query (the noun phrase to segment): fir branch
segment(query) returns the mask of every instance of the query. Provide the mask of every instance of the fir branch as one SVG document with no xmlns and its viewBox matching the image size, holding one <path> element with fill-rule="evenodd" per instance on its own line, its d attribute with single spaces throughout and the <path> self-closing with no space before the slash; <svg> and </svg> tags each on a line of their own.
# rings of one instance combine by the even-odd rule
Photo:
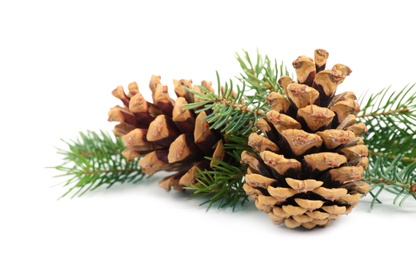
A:
<svg viewBox="0 0 416 260">
<path fill-rule="evenodd" d="M 98 132 L 88 131 L 86 133 L 80 132 L 78 138 L 74 141 L 69 141 L 61 140 L 68 146 L 67 149 L 58 148 L 57 152 L 63 156 L 63 163 L 52 168 L 65 173 L 63 174 L 54 176 L 60 178 L 65 177 L 67 180 L 63 182 L 63 186 L 69 188 L 60 198 L 64 197 L 73 192 L 72 197 L 79 196 L 103 186 L 109 188 L 117 183 L 135 183 L 144 178 L 145 174 L 140 171 L 137 158 L 128 162 L 121 153 L 125 146 L 119 137 L 114 137 L 103 131 Z"/>
<path fill-rule="evenodd" d="M 382 203 L 378 196 L 384 191 L 388 192 L 396 196 L 392 203 L 402 206 L 406 200 L 410 197 L 416 198 L 416 160 L 406 166 L 403 163 L 403 156 L 397 156 L 392 160 L 388 157 L 382 157 L 380 156 L 373 159 L 370 165 L 370 170 L 366 172 L 365 178 L 371 185 L 371 189 L 370 193 L 373 198 L 371 204 L 371 208 L 373 208 L 375 203 Z"/>
<path fill-rule="evenodd" d="M 204 91 L 204 93 L 196 92 L 198 91 L 191 90 L 199 101 L 185 105 L 186 109 L 196 109 L 197 114 L 203 111 L 210 111 L 206 117 L 206 119 L 212 129 L 220 130 L 225 133 L 237 135 L 239 136 L 248 134 L 254 126 L 257 118 L 265 113 L 263 111 L 260 107 L 253 107 L 248 104 L 241 102 L 244 91 L 244 88 L 237 88 L 237 94 L 233 95 L 234 87 L 231 80 L 230 84 L 226 83 L 223 91 L 218 94 L 209 91 L 202 86 L 197 86 Z"/>
<path fill-rule="evenodd" d="M 414 148 L 416 144 L 416 93 L 414 90 L 415 84 L 408 85 L 399 91 L 391 92 L 389 87 L 384 89 L 377 93 L 372 94 L 364 103 L 364 95 L 361 99 L 362 108 L 360 112 L 357 116 L 358 121 L 364 123 L 368 129 L 368 134 L 364 136 L 364 141 L 373 155 L 380 156 L 387 156 L 391 160 L 398 156 L 405 158 L 416 158 L 416 151 Z M 412 160 L 405 160 L 410 162 Z"/>
<path fill-rule="evenodd" d="M 251 58 L 247 51 L 243 51 L 243 55 L 236 53 L 236 58 L 239 63 L 242 70 L 243 71 L 237 79 L 242 83 L 248 85 L 249 89 L 254 90 L 255 99 L 256 99 L 263 103 L 265 102 L 265 94 L 272 92 L 278 92 L 284 95 L 284 90 L 280 86 L 278 82 L 279 78 L 284 75 L 289 75 L 288 69 L 284 66 L 283 61 L 279 66 L 276 59 L 273 63 L 268 56 L 262 56 L 257 49 L 256 61 L 254 65 Z"/>
<path fill-rule="evenodd" d="M 248 166 L 240 163 L 242 150 L 251 150 L 247 143 L 247 138 L 234 135 L 228 135 L 225 137 L 228 141 L 224 145 L 225 152 L 226 152 L 231 160 L 223 161 L 208 157 L 206 159 L 210 160 L 213 165 L 210 170 L 199 170 L 196 175 L 196 183 L 185 188 L 193 191 L 194 197 L 206 199 L 201 205 L 208 204 L 207 210 L 211 208 L 214 204 L 218 205 L 218 208 L 231 207 L 235 211 L 238 205 L 243 206 L 248 199 L 248 196 L 243 189 L 244 181 L 244 177 Z"/>
<path fill-rule="evenodd" d="M 267 95 L 272 91 L 283 93 L 283 89 L 279 85 L 278 80 L 281 76 L 289 74 L 287 69 L 282 63 L 279 67 L 275 59 L 273 63 L 268 56 L 263 56 L 257 52 L 256 61 L 254 64 L 251 58 L 247 51 L 243 51 L 243 56 L 236 54 L 236 58 L 239 63 L 242 70 L 243 71 L 237 79 L 241 84 L 235 84 L 231 79 L 222 85 L 218 71 L 216 72 L 218 89 L 216 93 L 211 92 L 202 86 L 197 86 L 203 91 L 200 92 L 189 89 L 199 101 L 191 104 L 185 105 L 186 109 L 196 109 L 197 113 L 209 110 L 213 112 L 208 114 L 206 119 L 211 124 L 211 128 L 220 130 L 225 133 L 240 136 L 244 136 L 251 132 L 257 121 L 260 117 L 264 115 L 264 111 L 270 110 L 270 106 L 266 100 Z"/>
<path fill-rule="evenodd" d="M 416 144 L 416 94 L 414 91 L 415 84 L 408 85 L 399 91 L 390 92 L 390 87 L 381 90 L 380 92 L 370 95 L 365 102 L 365 95 L 359 99 L 362 106 L 361 112 L 357 116 L 357 120 L 365 124 L 368 129 L 368 134 L 364 136 L 364 141 L 369 149 L 369 167 L 365 175 L 365 180 L 370 183 L 372 189 L 370 193 L 373 198 L 371 208 L 377 202 L 381 203 L 378 196 L 383 192 L 389 192 L 395 196 L 394 204 L 400 201 L 398 205 L 402 206 L 405 200 L 409 197 L 415 198 L 416 187 L 415 183 L 416 177 L 416 151 L 414 148 Z"/>
<path fill-rule="evenodd" d="M 279 86 L 278 79 L 284 75 L 289 75 L 286 68 L 282 63 L 279 67 L 276 60 L 272 62 L 268 56 L 262 56 L 258 52 L 254 63 L 248 52 L 244 51 L 242 55 L 236 54 L 236 58 L 240 65 L 242 71 L 237 80 L 240 84 L 235 84 L 231 79 L 223 84 L 217 71 L 217 93 L 211 92 L 202 86 L 197 86 L 202 92 L 189 89 L 194 95 L 197 102 L 185 105 L 187 109 L 195 109 L 197 113 L 207 111 L 206 119 L 211 128 L 222 131 L 228 140 L 224 146 L 227 153 L 234 158 L 233 162 L 240 162 L 240 156 L 243 150 L 251 150 L 247 143 L 248 135 L 256 130 L 256 122 L 271 108 L 266 98 L 271 91 L 283 93 L 283 89 Z M 218 204 L 219 208 L 230 206 L 234 209 L 239 203 L 243 204 L 249 198 L 243 189 L 245 175 L 247 166 L 242 164 L 234 165 L 227 162 L 207 158 L 215 164 L 210 170 L 198 171 L 196 184 L 186 188 L 194 191 L 195 196 L 208 198 L 201 204 L 208 204 L 208 209 L 214 204 Z"/>
<path fill-rule="evenodd" d="M 202 203 L 200 205 L 208 204 L 207 210 L 211 208 L 214 204 L 218 204 L 218 208 L 231 207 L 234 211 L 239 204 L 242 205 L 248 200 L 248 197 L 243 189 L 244 180 L 243 179 L 246 171 L 246 167 L 242 165 L 232 165 L 226 162 L 207 157 L 210 160 L 216 164 L 209 170 L 199 170 L 196 176 L 196 184 L 189 185 L 186 189 L 193 191 L 193 196 L 199 198 L 206 198 L 206 200 Z M 232 156 L 239 156 L 239 154 L 234 152 Z"/>
<path fill-rule="evenodd" d="M 411 111 L 407 108 L 404 108 L 400 109 L 392 110 L 380 112 L 376 112 L 368 114 L 358 115 L 358 118 L 368 118 L 382 116 L 391 115 L 395 115 L 403 113 L 405 114 Z"/>
</svg>

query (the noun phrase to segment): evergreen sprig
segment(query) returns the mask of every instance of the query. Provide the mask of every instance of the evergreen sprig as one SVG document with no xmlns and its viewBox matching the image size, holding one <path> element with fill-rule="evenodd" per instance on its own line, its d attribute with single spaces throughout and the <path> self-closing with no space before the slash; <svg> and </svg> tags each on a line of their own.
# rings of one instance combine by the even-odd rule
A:
<svg viewBox="0 0 416 260">
<path fill-rule="evenodd" d="M 390 91 L 390 87 L 384 88 L 380 92 L 372 94 L 366 99 L 364 94 L 360 99 L 361 111 L 358 115 L 358 120 L 366 125 L 368 129 L 368 133 L 365 137 L 366 144 L 375 155 L 389 155 L 394 156 L 398 154 L 403 155 L 405 160 L 409 161 L 416 160 L 416 151 L 414 148 L 416 144 L 415 132 L 416 126 L 416 99 L 415 84 L 408 85 L 399 91 Z"/>
<path fill-rule="evenodd" d="M 268 56 L 262 56 L 258 51 L 254 62 L 247 51 L 243 51 L 242 55 L 236 53 L 236 58 L 240 65 L 242 71 L 237 78 L 237 84 L 231 79 L 222 84 L 218 71 L 216 74 L 217 78 L 217 90 L 215 94 L 202 86 L 197 86 L 201 91 L 190 90 L 198 102 L 187 104 L 186 109 L 195 109 L 197 113 L 204 111 L 210 111 L 206 117 L 207 121 L 212 129 L 220 130 L 228 141 L 225 145 L 226 152 L 239 162 L 242 151 L 252 149 L 247 143 L 249 134 L 256 130 L 255 123 L 271 108 L 266 98 L 271 91 L 283 93 L 283 89 L 279 85 L 278 80 L 281 76 L 290 74 L 283 63 L 279 66 L 276 60 L 272 61 Z M 208 198 L 201 204 L 208 204 L 208 208 L 215 204 L 220 208 L 230 205 L 234 210 L 239 203 L 244 204 L 248 197 L 243 189 L 244 177 L 247 167 L 241 164 L 235 165 L 209 158 L 216 164 L 209 170 L 199 171 L 196 177 L 197 183 L 187 188 L 194 191 L 195 196 Z"/>
<path fill-rule="evenodd" d="M 117 183 L 134 183 L 142 179 L 146 176 L 138 167 L 138 159 L 127 161 L 121 153 L 124 149 L 124 145 L 120 138 L 109 134 L 104 131 L 95 132 L 94 131 L 80 132 L 76 140 L 71 141 L 61 140 L 67 145 L 67 149 L 59 148 L 57 152 L 63 156 L 63 163 L 52 168 L 65 173 L 63 174 L 54 176 L 60 178 L 65 177 L 66 179 L 63 184 L 64 187 L 68 187 L 68 189 L 60 198 L 64 197 L 73 192 L 72 197 L 79 196 L 103 186 L 108 188 Z"/>
<path fill-rule="evenodd" d="M 251 92 L 244 97 L 254 104 L 257 103 L 265 104 L 265 98 L 269 92 L 278 92 L 284 95 L 284 90 L 280 86 L 278 82 L 279 78 L 284 75 L 289 75 L 289 72 L 287 68 L 283 63 L 278 64 L 277 60 L 272 61 L 267 55 L 263 56 L 257 51 L 255 60 L 255 64 L 247 51 L 243 51 L 242 55 L 236 53 L 236 58 L 242 70 L 239 77 L 237 77 L 238 81 L 247 86 Z"/>
<path fill-rule="evenodd" d="M 227 206 L 232 207 L 233 211 L 240 205 L 243 206 L 246 201 L 248 201 L 248 196 L 243 189 L 244 180 L 244 176 L 246 172 L 247 166 L 243 164 L 239 163 L 241 159 L 241 153 L 245 150 L 251 150 L 247 143 L 247 138 L 233 135 L 226 136 L 228 142 L 223 146 L 226 152 L 232 160 L 233 163 L 222 161 L 207 157 L 207 159 L 213 161 L 213 167 L 209 170 L 198 171 L 196 178 L 196 184 L 187 187 L 188 190 L 192 190 L 194 197 L 206 199 L 201 205 L 208 204 L 208 209 L 215 204 L 219 209 Z"/>
<path fill-rule="evenodd" d="M 380 203 L 379 196 L 384 191 L 388 192 L 395 195 L 394 204 L 398 203 L 401 206 L 407 198 L 412 197 L 416 199 L 416 151 L 414 148 L 416 145 L 416 99 L 415 84 L 410 84 L 398 91 L 391 91 L 390 87 L 385 88 L 377 93 L 373 93 L 367 99 L 365 93 L 360 99 L 360 103 L 362 107 L 361 111 L 358 115 L 358 120 L 366 125 L 368 129 L 368 134 L 364 136 L 364 141 L 369 149 L 369 168 L 366 172 L 365 178 L 371 185 L 371 194 L 373 198 L 371 206 L 372 208 L 376 202 Z"/>
<path fill-rule="evenodd" d="M 217 71 L 217 93 L 211 92 L 202 86 L 197 87 L 203 91 L 201 92 L 189 89 L 199 101 L 186 105 L 186 109 L 196 109 L 197 113 L 209 110 L 213 112 L 207 115 L 206 119 L 211 125 L 212 129 L 220 130 L 225 133 L 240 136 L 245 136 L 252 131 L 258 119 L 264 115 L 264 111 L 270 110 L 270 106 L 266 100 L 267 95 L 271 92 L 278 92 L 283 93 L 283 89 L 279 85 L 278 80 L 281 76 L 290 74 L 284 64 L 278 65 L 277 60 L 272 61 L 267 55 L 263 57 L 258 51 L 255 60 L 255 64 L 247 51 L 243 51 L 243 55 L 236 53 L 236 58 L 239 63 L 242 70 L 239 77 L 235 77 L 240 84 L 237 84 L 231 79 L 223 84 Z"/>
<path fill-rule="evenodd" d="M 205 201 L 201 205 L 208 204 L 207 210 L 216 203 L 219 209 L 228 206 L 235 210 L 238 205 L 242 205 L 249 199 L 243 188 L 243 180 L 245 173 L 245 167 L 241 167 L 236 165 L 232 165 L 222 161 L 207 157 L 207 158 L 216 164 L 209 170 L 199 170 L 197 174 L 196 183 L 185 188 L 193 191 L 193 197 L 205 198 Z"/>
<path fill-rule="evenodd" d="M 365 175 L 365 179 L 371 186 L 370 193 L 372 197 L 371 208 L 373 208 L 376 203 L 382 203 L 379 197 L 383 192 L 387 192 L 395 196 L 393 203 L 403 207 L 404 202 L 410 197 L 416 198 L 416 160 L 408 164 L 403 162 L 407 162 L 401 154 L 393 158 L 389 156 L 375 156 L 370 158 L 370 166 Z"/>
<path fill-rule="evenodd" d="M 195 109 L 197 114 L 203 111 L 210 111 L 205 119 L 206 119 L 212 129 L 219 130 L 224 133 L 235 134 L 233 135 L 242 136 L 247 135 L 254 126 L 256 120 L 263 112 L 260 105 L 253 107 L 243 101 L 245 87 L 237 87 L 237 92 L 234 92 L 234 86 L 232 81 L 230 79 L 230 83 L 226 83 L 222 91 L 220 88 L 218 94 L 211 92 L 202 86 L 198 86 L 205 93 L 198 92 L 194 90 L 190 90 L 199 101 L 198 102 L 190 103 L 185 105 L 185 109 Z"/>
</svg>

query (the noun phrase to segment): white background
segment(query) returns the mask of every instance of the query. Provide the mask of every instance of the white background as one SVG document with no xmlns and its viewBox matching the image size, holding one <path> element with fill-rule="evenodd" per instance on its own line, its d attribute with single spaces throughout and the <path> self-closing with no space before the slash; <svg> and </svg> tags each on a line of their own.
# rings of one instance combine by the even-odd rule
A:
<svg viewBox="0 0 416 260">
<path fill-rule="evenodd" d="M 353 90 L 358 95 L 367 90 L 374 92 L 390 85 L 398 90 L 409 83 L 416 83 L 415 12 L 409 1 L 341 1 L 134 1 L 72 1 L 1 1 L 0 6 L 0 96 L 1 120 L 0 239 L 0 259 L 214 259 L 250 259 L 297 258 L 317 259 L 328 258 L 411 257 L 414 253 L 416 202 L 410 198 L 402 208 L 393 204 L 391 196 L 386 195 L 384 203 L 370 210 L 370 197 L 363 199 L 350 215 L 343 216 L 326 228 L 309 231 L 293 230 L 273 225 L 267 215 L 255 209 L 251 202 L 237 212 L 213 208 L 208 211 L 195 200 L 177 192 L 167 193 L 156 185 L 162 175 L 136 185 L 121 185 L 88 193 L 84 197 L 57 199 L 66 189 L 58 184 L 64 180 L 52 177 L 61 173 L 47 167 L 62 163 L 54 147 L 62 147 L 61 139 L 74 139 L 81 130 L 111 130 L 114 125 L 107 121 L 107 111 L 119 102 L 110 93 L 117 86 L 136 81 L 144 94 L 150 99 L 147 88 L 151 75 L 161 75 L 163 84 L 171 86 L 173 79 L 212 80 L 215 84 L 215 71 L 219 72 L 224 81 L 238 75 L 240 70 L 233 54 L 246 50 L 254 55 L 256 51 L 283 62 L 291 69 L 291 62 L 299 55 L 312 55 L 316 48 L 326 49 L 330 54 L 328 64 L 342 63 L 352 68 L 352 73 L 344 82 L 338 91 Z"/>
</svg>

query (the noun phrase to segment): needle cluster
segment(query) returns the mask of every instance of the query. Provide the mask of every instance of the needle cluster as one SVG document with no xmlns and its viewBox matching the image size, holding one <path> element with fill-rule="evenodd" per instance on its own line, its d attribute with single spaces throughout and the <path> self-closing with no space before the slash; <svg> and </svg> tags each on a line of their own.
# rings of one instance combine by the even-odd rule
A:
<svg viewBox="0 0 416 260">
<path fill-rule="evenodd" d="M 378 92 L 370 94 L 369 96 L 363 95 L 360 102 L 362 107 L 361 111 L 358 116 L 358 120 L 366 125 L 368 129 L 368 133 L 364 138 L 366 144 L 369 148 L 369 168 L 366 173 L 365 178 L 372 186 L 370 193 L 373 198 L 371 206 L 373 207 L 375 203 L 380 203 L 379 195 L 383 192 L 388 192 L 395 195 L 394 204 L 402 205 L 407 198 L 411 197 L 416 198 L 416 99 L 415 84 L 410 84 L 398 91 L 391 91 L 390 87 L 385 88 Z"/>
<path fill-rule="evenodd" d="M 73 197 L 82 195 L 89 191 L 102 187 L 109 188 L 117 183 L 135 183 L 143 179 L 146 175 L 137 167 L 138 163 L 138 159 L 127 161 L 121 153 L 124 149 L 124 145 L 120 138 L 103 131 L 96 132 L 92 131 L 81 132 L 76 140 L 61 140 L 67 145 L 66 149 L 59 148 L 57 152 L 62 156 L 62 164 L 52 167 L 64 174 L 54 176 L 67 179 L 63 183 L 64 187 L 69 189 L 60 197 L 64 197 L 70 194 Z"/>
</svg>

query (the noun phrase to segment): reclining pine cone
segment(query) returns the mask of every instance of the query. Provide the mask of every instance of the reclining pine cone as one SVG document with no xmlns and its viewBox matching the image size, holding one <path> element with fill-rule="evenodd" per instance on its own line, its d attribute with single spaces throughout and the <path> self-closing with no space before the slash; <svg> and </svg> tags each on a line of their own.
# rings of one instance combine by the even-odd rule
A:
<svg viewBox="0 0 416 260">
<path fill-rule="evenodd" d="M 126 147 L 122 154 L 129 161 L 140 156 L 139 166 L 145 174 L 152 175 L 160 171 L 173 173 L 159 181 L 159 186 L 169 191 L 173 189 L 183 191 L 184 187 L 195 183 L 195 174 L 198 169 L 203 170 L 212 167 L 212 161 L 205 159 L 206 156 L 220 160 L 224 160 L 223 137 L 219 132 L 212 130 L 204 118 L 207 114 L 203 112 L 197 114 L 192 110 L 184 109 L 185 104 L 196 102 L 194 95 L 187 88 L 202 92 L 201 88 L 193 85 L 191 80 L 174 80 L 174 91 L 177 97 L 175 101 L 169 96 L 168 86 L 162 84 L 159 76 L 152 76 L 149 85 L 152 95 L 153 102 L 149 102 L 141 95 L 137 82 L 129 83 L 127 94 L 122 86 L 119 86 L 111 93 L 123 103 L 112 108 L 108 113 L 108 120 L 118 122 L 114 127 L 113 131 L 116 136 L 120 136 Z M 210 82 L 203 81 L 201 85 L 212 92 Z"/>
<path fill-rule="evenodd" d="M 324 50 L 316 50 L 314 59 L 303 56 L 298 57 L 293 63 L 297 77 L 297 82 L 286 76 L 281 77 L 278 82 L 286 94 L 272 93 L 266 99 L 273 108 L 257 121 L 258 132 L 251 133 L 248 142 L 253 151 L 244 151 L 241 155 L 241 162 L 249 166 L 245 177 L 244 190 L 254 201 L 257 208 L 267 213 L 274 224 L 284 224 L 289 228 L 303 227 L 307 229 L 327 225 L 342 215 L 350 213 L 362 196 L 367 194 L 370 188 L 369 184 L 361 180 L 368 165 L 368 149 L 360 136 L 368 131 L 364 124 L 356 122 L 355 114 L 360 110 L 354 93 L 350 92 L 335 94 L 337 87 L 352 72 L 346 65 L 336 64 L 330 69 L 325 69 L 328 53 Z"/>
</svg>

